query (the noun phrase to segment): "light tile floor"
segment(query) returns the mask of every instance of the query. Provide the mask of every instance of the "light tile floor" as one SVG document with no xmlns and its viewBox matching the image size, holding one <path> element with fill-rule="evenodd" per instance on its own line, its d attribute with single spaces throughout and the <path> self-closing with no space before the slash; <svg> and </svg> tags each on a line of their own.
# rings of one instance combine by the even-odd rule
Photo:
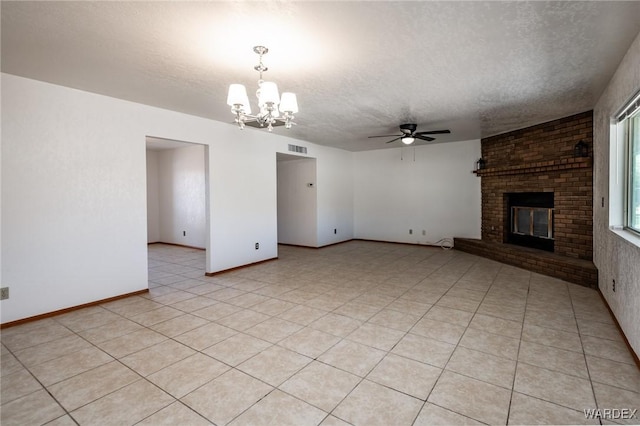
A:
<svg viewBox="0 0 640 426">
<path fill-rule="evenodd" d="M 204 277 L 204 251 L 157 244 L 149 247 L 149 293 L 2 330 L 1 339 L 1 421 L 2 425 L 228 424 L 311 425 L 556 424 L 601 424 L 585 417 L 583 409 L 640 409 L 640 373 L 596 291 L 453 250 L 372 242 L 354 241 L 317 250 L 279 246 L 279 259 L 213 277 Z M 639 417 L 614 422 L 640 423 Z"/>
</svg>

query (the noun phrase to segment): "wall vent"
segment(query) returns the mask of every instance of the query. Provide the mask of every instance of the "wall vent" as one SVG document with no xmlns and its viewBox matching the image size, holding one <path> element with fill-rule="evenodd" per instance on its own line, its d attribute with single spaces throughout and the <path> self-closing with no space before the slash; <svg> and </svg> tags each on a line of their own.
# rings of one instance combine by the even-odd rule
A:
<svg viewBox="0 0 640 426">
<path fill-rule="evenodd" d="M 289 144 L 288 147 L 288 151 L 293 152 L 305 154 L 307 154 L 307 147 L 300 146 Z"/>
</svg>

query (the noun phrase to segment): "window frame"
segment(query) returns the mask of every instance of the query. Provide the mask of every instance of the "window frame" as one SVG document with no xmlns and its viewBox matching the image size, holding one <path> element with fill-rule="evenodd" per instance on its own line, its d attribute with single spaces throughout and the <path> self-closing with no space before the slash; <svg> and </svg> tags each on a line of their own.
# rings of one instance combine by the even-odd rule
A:
<svg viewBox="0 0 640 426">
<path fill-rule="evenodd" d="M 617 124 L 623 126 L 623 141 L 624 147 L 622 151 L 625 157 L 623 161 L 624 169 L 623 174 L 624 178 L 623 201 L 623 229 L 640 237 L 640 219 L 634 228 L 634 209 L 640 209 L 640 195 L 637 196 L 637 200 L 633 198 L 634 185 L 634 149 L 637 151 L 636 156 L 640 154 L 640 91 L 633 96 L 633 97 L 616 117 Z M 635 166 L 640 170 L 640 160 Z M 640 186 L 640 181 L 635 184 Z M 635 200 L 636 205 L 632 204 Z"/>
</svg>

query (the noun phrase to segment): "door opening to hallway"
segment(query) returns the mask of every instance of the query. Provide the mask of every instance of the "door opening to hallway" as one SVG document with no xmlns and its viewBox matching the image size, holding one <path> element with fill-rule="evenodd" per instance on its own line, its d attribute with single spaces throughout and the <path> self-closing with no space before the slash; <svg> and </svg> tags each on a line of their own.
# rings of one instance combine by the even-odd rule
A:
<svg viewBox="0 0 640 426">
<path fill-rule="evenodd" d="M 210 227 L 208 211 L 209 190 L 208 179 L 208 146 L 148 136 L 146 140 L 147 210 L 147 244 L 161 243 L 178 245 L 200 250 L 203 254 L 202 276 L 206 269 L 207 254 L 210 249 L 209 244 Z"/>
</svg>

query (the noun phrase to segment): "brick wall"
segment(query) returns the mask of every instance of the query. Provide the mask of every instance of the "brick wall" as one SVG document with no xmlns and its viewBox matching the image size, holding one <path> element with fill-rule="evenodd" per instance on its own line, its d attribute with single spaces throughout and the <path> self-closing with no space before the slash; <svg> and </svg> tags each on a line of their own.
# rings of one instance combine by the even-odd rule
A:
<svg viewBox="0 0 640 426">
<path fill-rule="evenodd" d="M 574 146 L 581 140 L 588 144 L 591 157 L 593 142 L 593 111 L 583 113 L 481 140 L 482 157 L 486 160 L 486 168 L 478 173 L 481 177 L 482 205 L 482 240 L 500 243 L 506 242 L 508 215 L 505 192 L 554 192 L 555 220 L 554 233 L 556 254 L 578 259 L 592 260 L 593 171 L 591 158 L 573 158 Z"/>
<path fill-rule="evenodd" d="M 593 262 L 559 255 L 545 251 L 506 244 L 489 242 L 482 240 L 454 238 L 454 245 L 457 250 L 463 251 L 529 270 L 538 273 L 551 276 L 586 287 L 597 288 L 598 284 L 598 272 Z"/>
</svg>

